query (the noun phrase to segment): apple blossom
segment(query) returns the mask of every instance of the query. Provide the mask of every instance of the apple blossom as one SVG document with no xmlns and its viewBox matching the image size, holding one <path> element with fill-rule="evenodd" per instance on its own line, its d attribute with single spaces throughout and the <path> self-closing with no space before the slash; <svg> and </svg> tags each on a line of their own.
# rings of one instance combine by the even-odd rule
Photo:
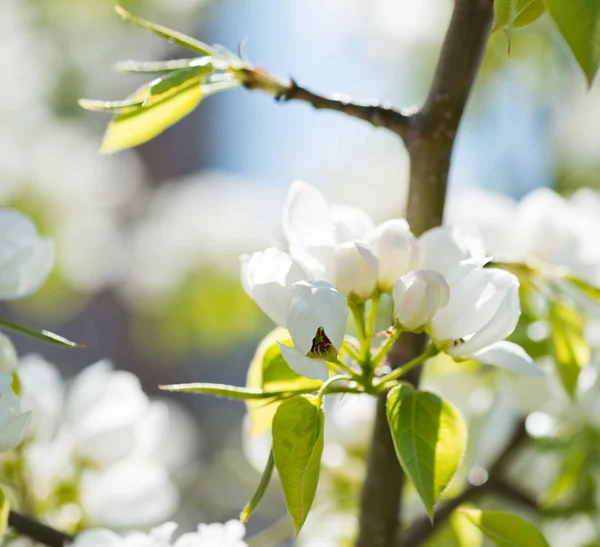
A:
<svg viewBox="0 0 600 547">
<path fill-rule="evenodd" d="M 397 281 L 393 288 L 394 312 L 403 328 L 410 331 L 415 331 L 430 323 L 436 312 L 448 304 L 450 290 L 442 274 L 433 270 L 416 270 L 406 274 Z"/>
<path fill-rule="evenodd" d="M 493 365 L 529 375 L 538 375 L 542 373 L 529 356 L 520 346 L 503 340 L 514 331 L 520 316 L 519 289 L 519 281 L 513 274 L 499 269 L 485 268 L 483 260 L 472 260 L 463 262 L 446 277 L 450 292 L 448 304 L 436 312 L 429 327 L 429 332 L 437 344 L 450 354 L 459 358 L 470 358 L 485 364 Z"/>
<path fill-rule="evenodd" d="M 420 253 L 418 243 L 405 219 L 393 219 L 380 224 L 374 231 L 369 243 L 379 261 L 379 269 L 378 278 L 379 288 L 384 291 L 390 291 L 398 279 L 409 271 L 418 269 L 420 261 Z"/>
<path fill-rule="evenodd" d="M 328 258 L 326 265 L 326 276 L 338 290 L 346 296 L 366 300 L 371 297 L 376 288 L 378 273 L 378 260 L 371 250 L 364 244 L 356 242 L 347 242 L 335 248 Z"/>
<path fill-rule="evenodd" d="M 231 520 L 225 523 L 200 524 L 196 532 L 186 533 L 173 541 L 173 535 L 178 525 L 170 521 L 152 530 L 147 534 L 139 532 L 131 532 L 122 537 L 113 531 L 102 529 L 88 530 L 78 535 L 69 547 L 248 547 L 243 540 L 245 533 L 245 526 L 236 520 Z"/>
<path fill-rule="evenodd" d="M 0 300 L 12 300 L 31 295 L 43 284 L 52 268 L 54 259 L 54 250 L 53 243 L 47 238 L 38 235 L 35 225 L 29 218 L 16 210 L 2 209 L 0 213 Z"/>
<path fill-rule="evenodd" d="M 13 378 L 12 374 L 0 373 L 0 452 L 8 451 L 17 447 L 23 440 L 26 434 L 31 418 L 31 412 L 21 412 L 20 400 L 12 389 Z"/>
</svg>

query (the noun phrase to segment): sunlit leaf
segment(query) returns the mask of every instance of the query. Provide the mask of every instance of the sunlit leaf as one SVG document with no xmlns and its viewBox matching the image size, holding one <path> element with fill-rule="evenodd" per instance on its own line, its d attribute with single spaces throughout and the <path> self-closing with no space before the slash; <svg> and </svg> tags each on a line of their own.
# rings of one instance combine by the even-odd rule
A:
<svg viewBox="0 0 600 547">
<path fill-rule="evenodd" d="M 250 517 L 260 502 L 270 482 L 274 467 L 274 462 L 273 451 L 271 451 L 264 471 L 256 491 L 252 498 L 244 508 L 240 515 L 240 522 L 245 523 Z"/>
<path fill-rule="evenodd" d="M 500 547 L 549 547 L 548 543 L 540 532 L 529 522 L 515 515 L 499 512 L 487 511 L 483 511 L 475 509 L 460 509 L 459 514 L 463 516 L 471 523 L 481 530 L 488 538 L 496 543 Z"/>
<path fill-rule="evenodd" d="M 494 0 L 494 10 L 495 14 L 492 32 L 503 30 L 507 28 L 518 28 L 531 23 L 538 19 L 545 11 L 543 0 Z"/>
<path fill-rule="evenodd" d="M 483 535 L 481 531 L 470 523 L 455 510 L 446 523 L 441 526 L 437 527 L 432 537 L 423 544 L 423 547 L 481 547 L 483 543 Z"/>
<path fill-rule="evenodd" d="M 214 55 L 215 51 L 212 47 L 196 39 L 179 32 L 143 19 L 135 16 L 120 6 L 115 6 L 116 12 L 125 20 L 133 23 L 157 35 L 181 46 L 187 48 L 205 55 Z"/>
<path fill-rule="evenodd" d="M 10 510 L 9 503 L 3 490 L 0 487 L 0 538 L 3 537 L 8 525 L 8 521 Z"/>
<path fill-rule="evenodd" d="M 266 392 L 307 389 L 317 390 L 323 382 L 319 380 L 309 379 L 298 374 L 289 367 L 281 355 L 277 341 L 284 341 L 288 344 L 289 334 L 284 328 L 277 328 L 267 335 L 259 345 L 248 370 L 246 386 L 249 388 L 260 389 Z M 265 405 L 263 401 L 249 401 L 247 405 L 251 423 L 251 434 L 256 435 L 268 431 L 271 427 L 272 420 L 277 410 L 278 402 Z"/>
<path fill-rule="evenodd" d="M 188 67 L 173 71 L 165 76 L 156 79 L 149 83 L 149 89 L 143 104 L 144 107 L 148 107 L 163 101 L 189 88 L 200 84 L 202 79 L 213 71 L 213 66 L 209 63 L 199 67 Z"/>
<path fill-rule="evenodd" d="M 23 334 L 30 337 L 35 338 L 50 344 L 69 347 L 77 347 L 81 348 L 86 346 L 82 345 L 67 339 L 61 336 L 46 330 L 36 330 L 8 320 L 0 318 L 0 328 Z"/>
<path fill-rule="evenodd" d="M 115 65 L 115 69 L 120 72 L 131 73 L 143 73 L 154 74 L 167 73 L 175 70 L 190 67 L 188 66 L 198 58 L 191 58 L 187 59 L 181 59 L 165 61 L 135 61 L 131 60 L 119 62 Z"/>
<path fill-rule="evenodd" d="M 283 402 L 279 407 L 273 420 L 273 452 L 275 463 L 284 492 L 288 511 L 294 522 L 296 534 L 300 531 L 307 517 L 313 502 L 318 483 L 321 457 L 323 450 L 324 413 L 315 398 L 297 397 Z"/>
<path fill-rule="evenodd" d="M 455 407 L 435 394 L 423 391 L 416 391 L 408 385 L 402 384 L 390 390 L 387 400 L 387 414 L 397 455 L 402 467 L 413 483 L 424 504 L 429 517 L 433 520 L 434 506 L 440 495 L 448 485 L 457 470 L 466 447 L 467 431 L 463 418 Z"/>
<path fill-rule="evenodd" d="M 588 83 L 590 87 L 600 64 L 600 2 L 596 0 L 545 0 L 546 7 L 557 25 L 559 30 L 569 46 L 577 61 L 585 73 Z"/>
<path fill-rule="evenodd" d="M 566 391 L 570 396 L 574 398 L 578 378 L 582 368 L 588 364 L 590 357 L 590 350 L 584 336 L 584 326 L 583 319 L 577 311 L 560 302 L 556 301 L 550 304 L 550 319 L 552 331 L 552 339 L 558 374 Z"/>
<path fill-rule="evenodd" d="M 78 104 L 83 108 L 87 110 L 94 111 L 120 113 L 133 111 L 143 106 L 143 100 L 137 99 L 126 99 L 122 101 L 107 101 L 87 99 L 83 98 L 78 100 Z M 145 86 L 147 95 L 148 86 Z"/>
</svg>

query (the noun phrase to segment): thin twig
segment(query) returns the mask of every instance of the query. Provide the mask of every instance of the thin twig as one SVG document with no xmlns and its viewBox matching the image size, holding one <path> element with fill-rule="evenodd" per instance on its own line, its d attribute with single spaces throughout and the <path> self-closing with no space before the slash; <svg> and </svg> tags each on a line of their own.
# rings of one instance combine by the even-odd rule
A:
<svg viewBox="0 0 600 547">
<path fill-rule="evenodd" d="M 48 547 L 64 547 L 74 541 L 73 536 L 66 534 L 44 524 L 34 519 L 11 510 L 9 516 L 8 525 L 21 535 L 29 538 Z"/>
</svg>

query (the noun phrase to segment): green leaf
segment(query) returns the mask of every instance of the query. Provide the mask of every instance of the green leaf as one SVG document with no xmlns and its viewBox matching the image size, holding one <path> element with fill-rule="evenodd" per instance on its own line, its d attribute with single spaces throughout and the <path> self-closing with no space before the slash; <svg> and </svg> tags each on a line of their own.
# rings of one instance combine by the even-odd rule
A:
<svg viewBox="0 0 600 547">
<path fill-rule="evenodd" d="M 288 331 L 282 328 L 277 328 L 268 334 L 259 345 L 248 370 L 246 384 L 248 388 L 260 389 L 267 392 L 307 390 L 307 391 L 317 391 L 323 382 L 319 380 L 309 379 L 298 374 L 289 367 L 283 358 L 277 341 L 290 344 Z M 271 428 L 272 421 L 278 406 L 278 402 L 266 405 L 261 401 L 249 401 L 247 405 L 251 423 L 251 434 L 256 435 L 266 432 Z"/>
<path fill-rule="evenodd" d="M 582 279 L 572 275 L 568 274 L 562 277 L 570 283 L 575 287 L 582 293 L 600 305 L 600 288 L 597 287 L 587 282 Z"/>
<path fill-rule="evenodd" d="M 162 385 L 158 387 L 163 391 L 181 392 L 200 393 L 233 399 L 244 400 L 262 400 L 288 396 L 291 393 L 304 393 L 305 389 L 293 392 L 288 391 L 273 391 L 267 392 L 260 389 L 255 389 L 233 386 L 224 384 L 202 383 L 190 383 L 188 384 L 182 384 Z"/>
<path fill-rule="evenodd" d="M 405 473 L 409 476 L 424 504 L 429 517 L 433 522 L 434 505 L 455 474 L 465 451 L 467 436 L 466 426 L 458 410 L 448 402 L 433 393 L 422 391 L 416 391 L 408 385 L 400 384 L 389 392 L 387 400 L 387 414 L 397 455 Z"/>
<path fill-rule="evenodd" d="M 200 84 L 203 78 L 213 71 L 212 64 L 209 63 L 199 67 L 188 67 L 173 71 L 163 77 L 154 80 L 148 84 L 148 92 L 143 103 L 144 108 L 160 103 L 177 94 L 189 88 Z"/>
<path fill-rule="evenodd" d="M 283 401 L 278 409 L 273 420 L 273 452 L 275 463 L 284 492 L 288 511 L 294 522 L 296 534 L 299 533 L 307 517 L 315 496 L 319 477 L 321 456 L 323 451 L 324 414 L 320 406 L 314 398 L 299 397 Z"/>
<path fill-rule="evenodd" d="M 5 494 L 3 490 L 0 487 L 0 538 L 2 538 L 8 526 L 8 521 L 10 510 L 10 506 Z"/>
<path fill-rule="evenodd" d="M 121 113 L 126 112 L 130 112 L 140 108 L 143 104 L 143 100 L 137 99 L 126 99 L 122 101 L 109 101 L 95 100 L 82 98 L 78 100 L 78 104 L 84 109 L 92 111 Z M 144 86 L 147 96 L 148 87 L 147 85 Z"/>
<path fill-rule="evenodd" d="M 558 374 L 566 391 L 571 397 L 575 396 L 577 381 L 582 368 L 588 364 L 590 357 L 590 350 L 584 337 L 584 325 L 582 316 L 575 310 L 557 301 L 550 303 L 550 319 L 552 330 L 552 339 Z"/>
<path fill-rule="evenodd" d="M 6 319 L 0 318 L 0 328 L 23 334 L 30 337 L 38 339 L 47 343 L 62 346 L 71 347 L 84 348 L 85 346 L 67 339 L 61 336 L 46 330 L 38 331 Z"/>
<path fill-rule="evenodd" d="M 174 70 L 185 68 L 190 66 L 190 65 L 199 58 L 190 58 L 186 59 L 181 59 L 155 62 L 153 61 L 135 61 L 131 60 L 119 62 L 115 66 L 115 70 L 126 73 L 139 73 L 156 74 L 172 72 Z"/>
<path fill-rule="evenodd" d="M 117 5 L 115 10 L 123 19 L 132 23 L 157 35 L 181 46 L 187 48 L 205 55 L 215 55 L 216 50 L 210 46 L 196 39 L 179 32 L 137 17 L 130 13 L 122 7 Z"/>
<path fill-rule="evenodd" d="M 467 519 L 500 547 L 549 547 L 549 545 L 541 533 L 529 522 L 515 515 L 500 512 L 484 511 L 473 509 L 460 509 L 458 513 Z"/>
<path fill-rule="evenodd" d="M 492 32 L 503 30 L 510 28 L 517 28 L 522 27 L 531 23 L 538 19 L 545 11 L 543 0 L 495 0 L 494 5 L 495 17 Z"/>
<path fill-rule="evenodd" d="M 440 527 L 436 527 L 436 530 L 431 538 L 425 542 L 424 547 L 481 547 L 483 543 L 483 533 L 469 522 L 456 511 L 454 511 L 449 518 L 447 522 Z"/>
<path fill-rule="evenodd" d="M 252 498 L 244 508 L 240 515 L 240 523 L 246 523 L 260 502 L 270 482 L 274 467 L 274 462 L 273 451 L 271 450 L 266 466 L 256 491 Z"/>
<path fill-rule="evenodd" d="M 585 74 L 589 85 L 591 85 L 600 64 L 600 2 L 596 0 L 545 0 L 546 7 L 557 25 L 562 35 Z"/>
</svg>

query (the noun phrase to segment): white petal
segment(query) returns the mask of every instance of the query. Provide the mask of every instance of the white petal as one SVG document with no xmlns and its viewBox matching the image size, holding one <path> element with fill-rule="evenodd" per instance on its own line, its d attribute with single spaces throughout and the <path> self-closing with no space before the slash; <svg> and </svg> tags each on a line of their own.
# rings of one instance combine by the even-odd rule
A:
<svg viewBox="0 0 600 547">
<path fill-rule="evenodd" d="M 330 284 L 322 281 L 316 282 L 299 282 L 294 284 L 294 291 L 288 312 L 286 324 L 295 346 L 305 354 L 311 350 L 313 340 L 317 331 L 321 326 L 335 348 L 339 351 L 343 342 L 348 316 L 348 311 L 346 298 Z"/>
<path fill-rule="evenodd" d="M 0 333 L 0 372 L 9 374 L 15 371 L 18 361 L 16 350 L 10 339 L 4 334 Z"/>
<path fill-rule="evenodd" d="M 29 411 L 15 416 L 10 419 L 4 428 L 0 432 L 0 452 L 11 450 L 17 447 L 24 439 L 32 417 L 32 412 Z"/>
<path fill-rule="evenodd" d="M 500 341 L 472 355 L 472 358 L 481 363 L 492 365 L 529 376 L 540 376 L 544 374 L 542 370 L 538 367 L 524 349 L 518 345 L 507 341 Z"/>
<path fill-rule="evenodd" d="M 436 227 L 424 233 L 419 239 L 419 244 L 421 256 L 421 268 L 436 270 L 447 276 L 453 268 L 457 266 L 461 261 L 484 256 L 483 245 L 479 240 L 465 235 L 459 230 L 455 228 L 443 227 Z"/>
<path fill-rule="evenodd" d="M 339 245 L 347 242 L 360 241 L 365 242 L 371 235 L 374 229 L 374 223 L 367 213 L 361 208 L 335 204 L 330 206 L 329 211 L 333 224 L 334 236 L 334 244 Z"/>
<path fill-rule="evenodd" d="M 245 289 L 267 315 L 278 325 L 285 325 L 286 314 L 292 295 L 292 286 L 295 282 L 306 279 L 306 275 L 303 269 L 291 256 L 276 248 L 269 248 L 261 252 L 255 253 L 250 257 L 242 257 L 242 283 Z"/>
<path fill-rule="evenodd" d="M 510 335 L 517 326 L 521 312 L 520 306 L 518 282 L 516 286 L 511 286 L 500 304 L 497 311 L 487 324 L 470 339 L 456 347 L 457 354 L 464 355 L 470 355 L 496 342 L 504 339 Z"/>
<path fill-rule="evenodd" d="M 518 286 L 518 281 L 515 276 L 507 272 L 492 268 L 479 268 L 472 270 L 455 284 L 450 284 L 450 299 L 448 305 L 437 312 L 432 322 L 432 336 L 439 341 L 443 340 L 465 338 L 481 330 L 492 318 L 499 308 L 506 294 L 511 287 Z"/>
<path fill-rule="evenodd" d="M 327 262 L 326 273 L 327 279 L 342 293 L 348 297 L 352 294 L 366 300 L 372 295 L 376 287 L 378 272 L 378 261 L 374 254 L 366 245 L 356 242 L 349 242 L 338 246 L 330 256 Z"/>
<path fill-rule="evenodd" d="M 320 359 L 311 359 L 297 349 L 278 342 L 283 357 L 287 364 L 297 373 L 308 378 L 324 380 L 328 379 L 329 373 L 328 368 L 324 360 Z"/>
<path fill-rule="evenodd" d="M 333 245 L 333 227 L 329 212 L 329 207 L 322 193 L 315 188 L 301 181 L 295 181 L 289 190 L 283 212 L 283 229 L 290 246 L 290 251 L 294 254 L 308 247 L 327 245 Z"/>
</svg>

